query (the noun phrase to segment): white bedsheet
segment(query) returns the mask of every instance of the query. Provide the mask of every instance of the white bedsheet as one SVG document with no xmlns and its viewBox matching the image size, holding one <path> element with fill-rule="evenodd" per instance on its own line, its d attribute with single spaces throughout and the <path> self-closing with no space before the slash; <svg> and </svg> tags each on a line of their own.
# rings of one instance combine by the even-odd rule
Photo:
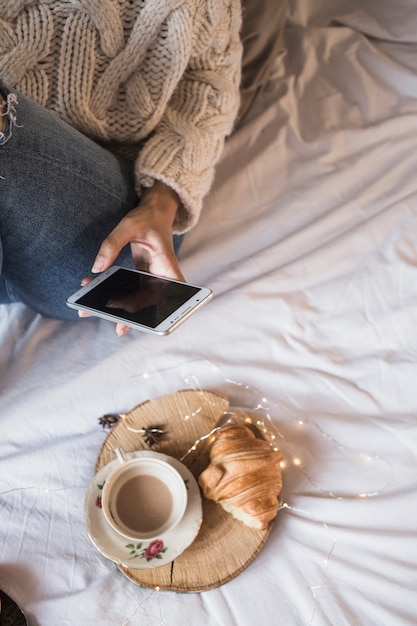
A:
<svg viewBox="0 0 417 626">
<path fill-rule="evenodd" d="M 199 626 L 398 625 L 416 623 L 417 545 L 417 271 L 417 44 L 368 38 L 348 25 L 302 27 L 294 21 L 286 29 L 287 53 L 252 119 L 228 143 L 200 224 L 186 237 L 181 254 L 183 271 L 190 281 L 211 286 L 216 298 L 169 337 L 163 338 L 132 332 L 118 339 L 110 323 L 92 319 L 69 325 L 39 317 L 18 304 L 0 310 L 0 586 L 23 606 L 32 626 L 183 626 L 184 622 Z M 142 589 L 126 579 L 88 540 L 83 517 L 83 502 L 106 431 L 96 421 L 104 413 L 125 412 L 140 402 L 188 386 L 201 386 L 230 394 L 234 404 L 251 407 L 259 400 L 269 411 L 285 455 L 283 503 L 266 546 L 245 571 L 226 585 L 196 595 Z"/>
</svg>

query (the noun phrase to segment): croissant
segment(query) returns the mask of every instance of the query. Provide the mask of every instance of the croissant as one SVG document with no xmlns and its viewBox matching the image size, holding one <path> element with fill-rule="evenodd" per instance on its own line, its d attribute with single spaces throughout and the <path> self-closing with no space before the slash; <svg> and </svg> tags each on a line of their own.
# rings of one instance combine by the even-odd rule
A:
<svg viewBox="0 0 417 626">
<path fill-rule="evenodd" d="M 216 432 L 214 441 L 210 449 L 210 464 L 200 475 L 198 481 L 205 497 L 219 503 L 223 508 L 248 526 L 262 530 L 267 528 L 268 524 L 275 518 L 279 505 L 278 497 L 282 487 L 282 480 L 280 462 L 283 454 L 278 450 L 274 450 L 265 440 L 256 437 L 253 431 L 245 426 L 225 425 Z"/>
</svg>

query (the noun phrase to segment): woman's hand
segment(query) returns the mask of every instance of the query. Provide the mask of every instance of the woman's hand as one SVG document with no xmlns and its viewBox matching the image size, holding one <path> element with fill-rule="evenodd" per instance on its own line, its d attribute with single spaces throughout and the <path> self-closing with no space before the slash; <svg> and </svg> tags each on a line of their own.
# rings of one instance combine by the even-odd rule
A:
<svg viewBox="0 0 417 626">
<path fill-rule="evenodd" d="M 173 247 L 173 223 L 178 209 L 181 203 L 176 193 L 164 183 L 157 181 L 152 188 L 145 190 L 139 205 L 128 213 L 102 243 L 93 266 L 93 273 L 101 272 L 110 267 L 124 246 L 130 243 L 136 269 L 146 270 L 153 274 L 184 281 Z"/>
<path fill-rule="evenodd" d="M 157 275 L 184 281 L 173 247 L 173 224 L 176 214 L 181 202 L 176 192 L 162 182 L 157 181 L 152 188 L 146 189 L 138 206 L 128 213 L 102 243 L 92 268 L 93 273 L 101 272 L 110 267 L 124 246 L 130 243 L 136 269 L 144 270 Z M 121 335 L 130 330 L 128 326 L 119 323 L 115 326 L 117 334 Z M 81 284 L 87 284 L 90 279 L 84 279 Z M 80 311 L 80 316 L 84 316 Z"/>
</svg>

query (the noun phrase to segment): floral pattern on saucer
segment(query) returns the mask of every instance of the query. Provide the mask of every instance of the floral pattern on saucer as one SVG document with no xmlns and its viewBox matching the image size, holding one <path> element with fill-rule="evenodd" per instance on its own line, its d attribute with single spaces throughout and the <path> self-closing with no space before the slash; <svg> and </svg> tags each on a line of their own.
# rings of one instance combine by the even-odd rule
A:
<svg viewBox="0 0 417 626">
<path fill-rule="evenodd" d="M 200 491 L 196 480 L 186 466 L 176 459 L 163 454 L 152 451 L 138 451 L 126 455 L 131 458 L 141 455 L 162 457 L 173 465 L 180 473 L 186 484 L 188 492 L 188 503 L 183 519 L 174 529 L 157 539 L 135 543 L 126 543 L 126 539 L 114 531 L 106 522 L 101 506 L 101 495 L 104 483 L 111 472 L 120 461 L 115 460 L 100 469 L 91 482 L 85 498 L 85 517 L 89 538 L 97 549 L 107 558 L 126 567 L 140 569 L 148 569 L 161 566 L 172 561 L 177 557 L 190 545 L 197 535 L 200 529 L 202 521 L 202 507 Z"/>
<path fill-rule="evenodd" d="M 143 542 L 136 544 L 127 544 L 126 547 L 130 550 L 129 554 L 131 559 L 138 558 L 145 558 L 148 562 L 155 558 L 157 559 L 161 559 L 164 557 L 162 555 L 168 551 L 168 547 L 164 545 L 164 541 L 160 539 L 152 540 L 146 548 L 143 546 Z"/>
</svg>

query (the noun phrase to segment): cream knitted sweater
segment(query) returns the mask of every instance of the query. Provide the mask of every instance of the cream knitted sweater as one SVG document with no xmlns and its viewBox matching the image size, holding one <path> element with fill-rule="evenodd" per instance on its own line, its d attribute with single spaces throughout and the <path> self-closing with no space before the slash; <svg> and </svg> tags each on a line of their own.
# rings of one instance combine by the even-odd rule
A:
<svg viewBox="0 0 417 626">
<path fill-rule="evenodd" d="M 197 221 L 204 196 L 210 188 L 215 164 L 221 153 L 225 138 L 231 131 L 238 110 L 241 48 L 239 36 L 241 13 L 240 0 L 0 0 L 0 77 L 8 86 L 29 96 L 42 105 L 54 111 L 76 128 L 114 151 L 130 155 L 135 161 L 137 191 L 153 185 L 154 180 L 161 180 L 176 190 L 183 202 L 174 226 L 175 232 L 184 232 Z"/>
</svg>

